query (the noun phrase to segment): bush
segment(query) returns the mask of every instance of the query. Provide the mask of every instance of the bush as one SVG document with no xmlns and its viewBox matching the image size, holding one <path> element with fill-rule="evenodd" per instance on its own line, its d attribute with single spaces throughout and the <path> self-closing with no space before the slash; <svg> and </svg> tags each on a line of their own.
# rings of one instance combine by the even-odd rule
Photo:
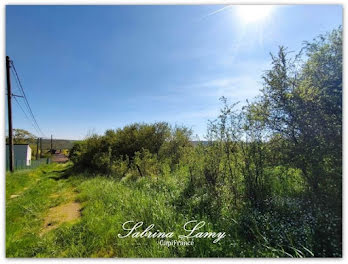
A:
<svg viewBox="0 0 348 264">
<path fill-rule="evenodd" d="M 174 168 L 179 162 L 183 154 L 183 149 L 187 147 L 191 147 L 190 139 L 191 131 L 184 127 L 176 127 L 172 129 L 167 123 L 161 122 L 152 124 L 134 124 L 126 126 L 122 129 L 112 130 L 107 130 L 103 136 L 94 135 L 82 141 L 75 143 L 70 152 L 70 159 L 74 164 L 74 168 L 81 171 L 87 170 L 96 174 L 113 175 L 117 178 L 123 178 L 128 172 L 137 173 L 140 177 L 147 176 L 154 176 L 159 174 L 161 166 L 158 162 L 161 161 L 161 164 L 169 164 L 170 168 Z"/>
</svg>

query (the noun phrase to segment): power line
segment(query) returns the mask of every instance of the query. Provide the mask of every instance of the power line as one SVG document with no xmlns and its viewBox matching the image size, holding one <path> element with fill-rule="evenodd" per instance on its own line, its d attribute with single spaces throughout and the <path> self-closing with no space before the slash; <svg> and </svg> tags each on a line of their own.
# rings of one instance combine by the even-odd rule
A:
<svg viewBox="0 0 348 264">
<path fill-rule="evenodd" d="M 24 114 L 25 116 L 30 122 L 33 127 L 37 132 L 39 135 L 40 133 L 39 131 L 34 124 L 30 119 L 19 102 L 15 96 L 13 97 L 20 108 Z"/>
<path fill-rule="evenodd" d="M 25 93 L 23 88 L 19 77 L 14 64 L 12 60 L 11 59 L 11 64 L 12 64 L 15 75 L 18 81 L 19 87 L 24 97 L 25 103 L 34 122 L 41 134 L 42 135 L 45 137 L 46 137 L 42 131 L 36 120 L 36 119 L 32 111 L 28 101 Z"/>
<path fill-rule="evenodd" d="M 18 101 L 16 97 L 14 97 L 15 100 L 22 111 L 28 120 L 30 120 L 28 116 Z M 33 125 L 35 129 L 37 128 Z"/>
<path fill-rule="evenodd" d="M 38 124 L 34 115 L 32 111 L 28 101 L 25 93 L 20 80 L 14 64 L 13 61 L 11 61 L 12 67 L 14 71 L 16 78 L 16 83 L 18 84 L 24 98 L 25 99 L 25 103 L 30 115 L 32 118 L 37 128 L 40 132 L 39 133 L 43 135 L 44 135 Z"/>
<path fill-rule="evenodd" d="M 17 101 L 16 102 L 21 109 L 24 114 L 26 117 L 31 123 L 31 124 L 35 130 L 36 130 L 38 134 L 41 134 L 39 129 L 36 125 L 34 121 L 29 118 L 27 114 L 17 99 L 17 97 L 23 97 L 24 99 L 24 96 L 20 96 L 12 94 L 13 98 Z M 20 86 L 18 81 L 16 77 L 15 79 L 17 86 L 18 90 Z M 15 73 L 12 67 L 11 69 L 13 74 L 15 75 Z M 18 92 L 22 93 L 21 91 Z"/>
<path fill-rule="evenodd" d="M 12 95 L 18 105 L 19 106 L 26 117 L 31 123 L 31 124 L 35 130 L 36 130 L 39 135 L 40 133 L 39 129 L 28 116 L 27 114 L 17 99 L 18 95 Z M 15 80 L 15 81 L 17 85 L 17 89 L 19 89 L 20 85 L 16 77 Z M 15 75 L 15 72 L 12 67 L 11 68 L 13 75 Z M 20 90 L 18 91 L 21 93 L 23 93 Z M 20 96 L 23 97 L 24 99 L 24 96 Z"/>
</svg>

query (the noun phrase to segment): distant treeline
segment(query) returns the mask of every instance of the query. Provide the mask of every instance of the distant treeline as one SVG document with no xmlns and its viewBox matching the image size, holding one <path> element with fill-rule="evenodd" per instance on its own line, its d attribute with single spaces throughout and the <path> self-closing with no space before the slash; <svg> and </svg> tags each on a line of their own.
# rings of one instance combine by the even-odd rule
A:
<svg viewBox="0 0 348 264">
<path fill-rule="evenodd" d="M 35 151 L 37 142 L 37 138 L 29 132 L 25 130 L 21 129 L 14 129 L 14 144 L 29 144 Z M 58 139 L 53 139 L 53 149 L 59 150 L 60 149 L 71 149 L 76 141 L 78 140 Z M 45 150 L 49 150 L 51 147 L 51 139 L 42 139 L 42 149 Z M 8 137 L 6 137 L 6 144 L 8 144 Z"/>
<path fill-rule="evenodd" d="M 58 139 L 57 139 L 53 139 L 53 149 L 59 150 L 60 149 L 70 149 L 72 148 L 74 144 L 77 140 Z M 51 147 L 51 140 L 49 139 L 42 139 L 42 147 L 44 150 L 52 148 Z"/>
</svg>

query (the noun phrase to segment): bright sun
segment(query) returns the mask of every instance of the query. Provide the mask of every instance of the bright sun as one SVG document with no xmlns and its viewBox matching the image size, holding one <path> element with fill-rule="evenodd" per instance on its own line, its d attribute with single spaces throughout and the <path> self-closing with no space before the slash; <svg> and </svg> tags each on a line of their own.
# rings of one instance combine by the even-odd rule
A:
<svg viewBox="0 0 348 264">
<path fill-rule="evenodd" d="M 264 20 L 268 17 L 269 17 L 273 10 L 273 6 L 267 5 L 240 5 L 239 7 L 238 5 L 236 11 L 239 18 L 242 22 L 246 24 L 258 22 L 262 22 Z"/>
</svg>

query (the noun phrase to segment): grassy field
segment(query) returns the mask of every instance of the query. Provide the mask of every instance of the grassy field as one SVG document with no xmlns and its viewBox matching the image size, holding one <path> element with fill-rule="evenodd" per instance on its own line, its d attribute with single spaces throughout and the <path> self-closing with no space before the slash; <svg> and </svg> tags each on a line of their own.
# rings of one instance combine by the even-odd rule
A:
<svg viewBox="0 0 348 264">
<path fill-rule="evenodd" d="M 314 256 L 304 243 L 292 245 L 293 238 L 310 236 L 308 226 L 307 214 L 298 211 L 298 203 L 295 199 L 287 201 L 282 199 L 282 208 L 266 213 L 244 210 L 238 215 L 222 217 L 214 215 L 214 210 L 208 206 L 206 194 L 189 197 L 189 172 L 183 168 L 173 173 L 165 173 L 157 177 L 147 177 L 135 179 L 126 177 L 121 180 L 103 176 L 72 173 L 72 164 L 48 164 L 33 170 L 25 170 L 6 175 L 6 257 L 155 257 L 295 257 Z M 194 219 L 206 221 L 205 231 L 226 231 L 227 237 L 215 244 L 209 239 L 194 239 L 194 246 L 175 246 L 169 247 L 160 245 L 159 239 L 137 238 L 130 237 L 123 239 L 118 238 L 118 234 L 126 234 L 121 225 L 127 221 L 144 221 L 141 231 L 151 224 L 156 224 L 154 230 L 182 234 L 184 223 Z M 285 248 L 276 243 L 280 241 L 290 245 Z"/>
<path fill-rule="evenodd" d="M 74 195 L 73 191 L 76 187 L 79 181 L 77 180 L 66 179 L 56 180 L 66 168 L 66 165 L 51 164 L 32 170 L 26 170 L 18 171 L 12 174 L 7 173 L 6 178 L 6 252 L 8 257 L 28 257 L 44 255 L 50 240 L 50 234 L 45 232 L 45 220 L 48 216 L 49 209 L 68 202 Z"/>
<path fill-rule="evenodd" d="M 159 245 L 156 239 L 118 239 L 117 234 L 125 232 L 121 229 L 123 223 L 129 220 L 142 221 L 149 224 L 154 223 L 160 228 L 173 231 L 180 229 L 185 221 L 182 215 L 175 213 L 175 208 L 170 205 L 167 198 L 175 195 L 170 189 L 170 180 L 162 184 L 156 180 L 156 193 L 154 191 L 152 182 L 148 180 L 131 183 L 125 181 L 121 182 L 99 177 L 92 178 L 82 175 L 69 175 L 69 165 L 50 164 L 34 170 L 24 170 L 7 175 L 6 188 L 6 257 L 165 257 L 186 255 L 178 249 L 171 249 Z M 78 215 L 74 214 L 69 219 L 69 208 L 70 204 L 75 211 L 80 208 Z"/>
<path fill-rule="evenodd" d="M 120 181 L 100 176 L 70 174 L 71 164 L 49 164 L 33 170 L 25 170 L 6 175 L 6 257 L 137 257 L 180 257 L 235 256 L 250 256 L 252 252 L 243 246 L 236 236 L 236 232 L 230 231 L 227 238 L 214 245 L 210 239 L 196 239 L 194 246 L 170 247 L 159 245 L 159 239 L 133 238 L 118 239 L 118 234 L 126 234 L 122 227 L 123 223 L 130 220 L 144 222 L 144 227 L 154 223 L 157 230 L 179 234 L 183 234 L 183 225 L 188 221 L 194 219 L 189 209 L 182 206 L 183 202 L 181 198 L 187 184 L 188 174 L 184 171 L 179 171 L 175 174 L 165 174 L 158 178 L 144 178 L 136 180 L 126 178 Z M 205 227 L 205 231 L 212 231 L 216 229 L 210 223 Z M 264 256 L 275 256 L 271 251 Z M 198 220 L 206 220 L 202 214 Z"/>
</svg>

